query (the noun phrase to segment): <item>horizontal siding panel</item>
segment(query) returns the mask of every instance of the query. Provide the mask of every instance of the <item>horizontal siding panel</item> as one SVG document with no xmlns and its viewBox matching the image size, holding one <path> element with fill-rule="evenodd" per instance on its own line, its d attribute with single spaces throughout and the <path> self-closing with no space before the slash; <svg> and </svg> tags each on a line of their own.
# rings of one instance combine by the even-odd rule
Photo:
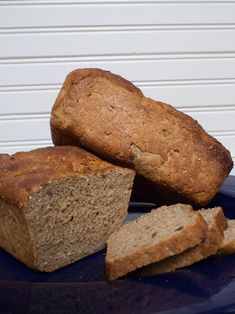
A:
<svg viewBox="0 0 235 314">
<path fill-rule="evenodd" d="M 235 95 L 234 91 L 235 87 L 235 84 L 220 84 L 210 85 L 202 84 L 200 85 L 190 85 L 156 86 L 140 86 L 145 95 L 153 99 L 154 99 L 171 104 L 178 108 L 185 107 L 205 107 L 228 106 L 235 106 Z"/>
<path fill-rule="evenodd" d="M 0 121 L 0 142 L 19 141 L 30 140 L 28 141 L 41 140 L 46 140 L 50 139 L 50 133 L 49 120 L 48 118 L 42 119 L 32 119 L 32 120 L 22 118 L 24 119 L 18 120 L 5 120 Z"/>
<path fill-rule="evenodd" d="M 3 153 L 12 154 L 16 152 L 23 151 L 28 151 L 38 148 L 48 146 L 46 145 L 41 145 L 43 146 L 39 145 L 40 146 L 36 145 L 21 145 L 17 146 L 5 146 L 1 147 L 0 145 L 0 153 Z"/>
<path fill-rule="evenodd" d="M 66 5 L 71 4 L 88 4 L 88 3 L 93 5 L 96 4 L 104 5 L 105 4 L 130 4 L 134 3 L 134 4 L 138 3 L 142 4 L 151 3 L 164 3 L 162 4 L 175 3 L 180 4 L 185 3 L 196 4 L 200 3 L 204 4 L 211 3 L 218 3 L 222 1 L 212 0 L 145 0 L 92 0 L 68 0 L 70 1 L 62 0 L 1 0 L 1 5 L 25 5 L 33 5 L 31 4 L 38 5 L 43 5 L 48 4 L 46 5 L 55 4 L 62 4 Z M 229 3 L 234 3 L 234 0 L 225 0 L 222 2 L 226 4 Z"/>
<path fill-rule="evenodd" d="M 235 145 L 234 147 L 235 139 L 235 133 L 234 135 L 226 136 L 227 135 L 215 136 L 217 139 L 219 141 L 230 151 L 231 155 L 231 157 L 232 155 L 234 159 L 235 157 Z"/>
<path fill-rule="evenodd" d="M 213 132 L 220 132 L 221 130 L 226 131 L 234 131 L 235 134 L 235 122 L 234 124 L 235 118 L 235 105 L 233 111 L 221 111 L 215 112 L 217 111 L 205 112 L 191 112 L 193 113 L 187 112 L 187 114 L 188 114 L 198 121 L 203 128 L 208 131 Z"/>
<path fill-rule="evenodd" d="M 44 143 L 40 144 L 34 143 L 36 144 L 26 145 L 27 144 L 23 145 L 5 146 L 0 146 L 0 153 L 5 153 L 12 154 L 16 152 L 23 151 L 28 151 L 42 147 L 49 146 L 53 145 L 51 144 L 53 143 Z"/>
<path fill-rule="evenodd" d="M 57 27 L 80 26 L 87 25 L 91 26 L 116 25 L 167 25 L 198 24 L 225 24 L 234 23 L 235 8 L 234 4 L 209 3 L 203 4 L 191 4 L 183 3 L 179 4 L 147 3 L 148 4 L 140 3 L 121 3 L 118 5 L 110 4 L 96 5 L 74 4 L 62 5 L 58 4 L 50 5 L 34 5 L 29 2 L 29 5 L 0 6 L 0 27 L 4 28 L 33 27 Z"/>
<path fill-rule="evenodd" d="M 31 114 L 39 114 L 48 113 L 51 109 L 52 105 L 54 102 L 59 90 L 44 90 L 26 91 L 4 92 L 0 92 L 0 115 Z"/>
<path fill-rule="evenodd" d="M 67 74 L 71 71 L 78 68 L 84 68 L 88 67 L 105 69 L 121 75 L 131 81 L 166 81 L 183 80 L 218 79 L 235 79 L 235 58 L 199 58 L 185 59 L 154 60 L 149 59 L 145 60 L 130 60 L 94 61 L 65 61 L 49 62 L 8 64 L 0 63 L 0 87 L 3 86 L 21 85 L 19 86 L 36 85 L 62 84 Z"/>
<path fill-rule="evenodd" d="M 54 145 L 53 144 L 51 140 L 40 141 L 39 139 L 39 141 L 35 141 L 31 142 L 30 141 L 16 142 L 0 143 L 0 153 L 6 153 L 11 154 L 20 151 L 27 151 L 38 148 L 48 146 Z"/>
<path fill-rule="evenodd" d="M 223 52 L 230 53 L 235 51 L 235 41 L 231 39 L 235 37 L 235 29 L 225 29 L 223 30 L 197 30 L 139 31 L 125 31 L 81 32 L 41 33 L 4 34 L 0 35 L 1 48 L 0 53 L 0 58 L 16 58 L 39 57 L 79 56 L 95 56 L 118 54 L 128 54 L 132 55 L 158 53 L 158 54 L 173 53 L 198 53 Z"/>
<path fill-rule="evenodd" d="M 231 109 L 235 110 L 235 83 L 233 84 L 195 85 L 156 86 L 158 85 L 151 86 L 139 85 L 146 96 L 160 101 L 168 103 L 179 109 L 183 110 L 187 109 L 187 111 L 194 110 L 198 108 L 203 108 L 206 110 L 222 110 L 224 105 L 231 110 Z M 60 88 L 59 86 L 51 89 L 27 90 L 5 91 L 0 92 L 0 115 L 31 114 L 38 114 L 49 113 L 56 98 Z"/>
</svg>

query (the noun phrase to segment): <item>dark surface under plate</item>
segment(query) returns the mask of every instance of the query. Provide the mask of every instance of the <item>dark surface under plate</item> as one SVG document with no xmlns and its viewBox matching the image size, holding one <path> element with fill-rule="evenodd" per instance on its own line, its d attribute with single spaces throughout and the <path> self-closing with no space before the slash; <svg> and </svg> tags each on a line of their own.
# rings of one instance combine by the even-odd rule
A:
<svg viewBox="0 0 235 314">
<path fill-rule="evenodd" d="M 130 277 L 112 282 L 106 281 L 104 266 L 104 259 L 105 251 L 99 252 L 67 267 L 49 274 L 34 272 L 0 249 L 0 313 L 133 313 L 231 313 L 235 313 L 235 256 L 217 257 L 209 258 L 190 267 L 166 274 L 146 277 Z M 235 219 L 235 177 L 230 175 L 210 206 L 221 205 L 224 209 L 226 217 Z M 135 210 L 139 209 L 143 211 L 149 208 L 151 204 L 140 205 L 132 203 L 130 209 L 129 220 L 137 217 Z"/>
</svg>

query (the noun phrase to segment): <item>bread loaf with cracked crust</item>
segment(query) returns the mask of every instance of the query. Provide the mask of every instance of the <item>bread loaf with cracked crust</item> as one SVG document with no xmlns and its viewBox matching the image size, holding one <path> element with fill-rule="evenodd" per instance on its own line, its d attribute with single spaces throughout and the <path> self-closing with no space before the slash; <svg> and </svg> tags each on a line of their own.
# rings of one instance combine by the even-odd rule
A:
<svg viewBox="0 0 235 314">
<path fill-rule="evenodd" d="M 50 147 L 38 149 L 28 152 L 20 152 L 13 155 L 0 155 L 0 207 L 1 211 L 0 220 L 0 246 L 9 253 L 33 269 L 41 271 L 49 272 L 76 261 L 105 247 L 107 237 L 123 224 L 127 214 L 127 210 L 134 177 L 134 171 L 116 166 L 102 160 L 78 147 L 66 146 Z"/>
<path fill-rule="evenodd" d="M 134 169 L 140 179 L 140 191 L 152 191 L 153 201 L 164 204 L 180 202 L 192 204 L 201 207 L 210 202 L 217 192 L 233 165 L 230 153 L 215 139 L 204 131 L 198 123 L 190 117 L 167 104 L 144 97 L 143 93 L 130 82 L 119 76 L 100 69 L 80 69 L 72 72 L 67 76 L 53 107 L 50 120 L 52 137 L 55 145 L 71 144 L 81 146 L 107 160 L 118 164 L 127 166 Z"/>
</svg>

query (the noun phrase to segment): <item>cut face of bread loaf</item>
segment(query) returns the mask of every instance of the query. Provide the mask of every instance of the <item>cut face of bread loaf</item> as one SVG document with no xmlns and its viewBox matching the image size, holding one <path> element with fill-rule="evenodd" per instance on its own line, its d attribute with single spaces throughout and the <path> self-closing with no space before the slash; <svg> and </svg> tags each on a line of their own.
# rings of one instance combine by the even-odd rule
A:
<svg viewBox="0 0 235 314">
<path fill-rule="evenodd" d="M 54 144 L 58 145 L 69 144 L 81 146 L 103 158 L 118 164 L 126 165 L 134 169 L 141 178 L 141 192 L 148 183 L 148 193 L 152 188 L 155 202 L 165 204 L 180 202 L 194 204 L 201 207 L 208 203 L 214 197 L 223 181 L 232 168 L 232 160 L 229 152 L 215 139 L 206 133 L 198 123 L 190 117 L 176 110 L 172 106 L 146 98 L 138 88 L 120 76 L 98 69 L 80 69 L 72 72 L 68 75 L 52 109 L 51 120 L 51 131 Z"/>
<path fill-rule="evenodd" d="M 119 230 L 113 233 L 109 238 L 107 242 L 107 252 L 105 261 L 108 278 L 112 280 L 120 277 L 143 266 L 153 263 L 182 252 L 189 248 L 198 244 L 207 236 L 207 225 L 199 213 L 193 211 L 192 207 L 188 205 L 177 204 L 169 206 L 163 206 L 148 213 L 143 215 L 138 219 L 122 226 Z"/>
<path fill-rule="evenodd" d="M 0 156 L 0 170 L 1 174 L 0 181 L 0 206 L 1 210 L 0 223 L 0 246 L 5 250 L 30 267 L 37 270 L 49 272 L 78 260 L 103 248 L 109 235 L 122 225 L 126 216 L 134 175 L 134 171 L 115 166 L 103 161 L 79 148 L 70 146 L 40 148 L 32 151 Z"/>
<path fill-rule="evenodd" d="M 177 255 L 172 256 L 161 261 L 144 267 L 138 271 L 137 275 L 151 275 L 163 273 L 168 272 L 191 265 L 216 253 L 221 245 L 224 238 L 224 231 L 227 226 L 227 222 L 224 216 L 223 211 L 221 207 L 214 207 L 216 208 L 205 209 L 198 211 L 201 215 L 208 225 L 207 237 L 204 241 L 193 247 Z"/>
<path fill-rule="evenodd" d="M 235 220 L 232 220 L 228 219 L 227 222 L 228 226 L 224 233 L 224 238 L 222 243 L 217 253 L 219 255 L 227 255 L 234 254 L 235 252 Z"/>
</svg>

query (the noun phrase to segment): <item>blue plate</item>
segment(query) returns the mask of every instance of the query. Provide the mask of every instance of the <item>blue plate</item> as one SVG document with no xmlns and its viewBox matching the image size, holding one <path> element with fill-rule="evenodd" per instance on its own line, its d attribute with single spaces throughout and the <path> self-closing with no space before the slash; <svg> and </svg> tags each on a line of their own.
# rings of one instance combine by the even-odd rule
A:
<svg viewBox="0 0 235 314">
<path fill-rule="evenodd" d="M 166 274 L 146 277 L 130 277 L 112 282 L 108 282 L 105 277 L 104 260 L 105 251 L 99 252 L 67 267 L 49 274 L 39 273 L 32 271 L 9 255 L 1 250 L 0 255 L 0 313 L 110 313 L 185 313 L 235 313 L 235 256 L 217 257 L 209 258 L 190 267 Z M 210 206 L 221 205 L 224 209 L 226 217 L 235 219 L 235 177 L 229 176 Z M 135 208 L 145 210 L 151 208 L 153 204 L 141 204 L 132 202 L 130 207 L 131 211 L 128 218 L 131 219 L 136 218 Z"/>
</svg>

